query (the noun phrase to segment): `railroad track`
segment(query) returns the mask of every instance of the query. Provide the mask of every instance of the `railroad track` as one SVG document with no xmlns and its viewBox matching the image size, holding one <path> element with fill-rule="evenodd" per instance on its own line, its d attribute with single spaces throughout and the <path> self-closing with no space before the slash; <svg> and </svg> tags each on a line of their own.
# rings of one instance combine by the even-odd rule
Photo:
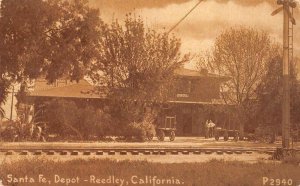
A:
<svg viewBox="0 0 300 186">
<path fill-rule="evenodd" d="M 30 155 L 47 155 L 51 156 L 56 155 L 66 156 L 68 155 L 72 156 L 76 156 L 84 155 L 82 156 L 95 155 L 99 156 L 104 155 L 199 155 L 203 154 L 208 155 L 212 154 L 225 155 L 229 155 L 252 154 L 256 153 L 263 154 L 267 154 L 272 155 L 277 148 L 239 148 L 235 147 L 217 148 L 209 148 L 203 147 L 199 148 L 199 147 L 195 148 L 189 147 L 178 147 L 174 148 L 162 147 L 148 148 L 144 147 L 124 148 L 119 148 L 103 147 L 99 148 L 97 147 L 93 148 L 89 148 L 79 147 L 75 148 L 71 147 L 71 148 L 66 147 L 62 148 L 56 148 L 54 147 L 50 148 L 46 147 L 36 148 L 38 147 L 30 148 L 15 147 L 13 148 L 0 148 L 0 155 L 8 155 L 6 156 L 17 155 L 23 156 Z M 297 153 L 299 153 L 300 149 L 296 149 Z"/>
</svg>

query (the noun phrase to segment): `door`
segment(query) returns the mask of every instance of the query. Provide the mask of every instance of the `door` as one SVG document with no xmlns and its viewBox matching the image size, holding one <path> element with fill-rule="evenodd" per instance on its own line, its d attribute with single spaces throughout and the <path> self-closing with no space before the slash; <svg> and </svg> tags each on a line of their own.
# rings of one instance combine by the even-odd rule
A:
<svg viewBox="0 0 300 186">
<path fill-rule="evenodd" d="M 192 115 L 190 114 L 184 114 L 183 118 L 182 127 L 182 134 L 185 136 L 191 136 L 192 134 Z"/>
</svg>

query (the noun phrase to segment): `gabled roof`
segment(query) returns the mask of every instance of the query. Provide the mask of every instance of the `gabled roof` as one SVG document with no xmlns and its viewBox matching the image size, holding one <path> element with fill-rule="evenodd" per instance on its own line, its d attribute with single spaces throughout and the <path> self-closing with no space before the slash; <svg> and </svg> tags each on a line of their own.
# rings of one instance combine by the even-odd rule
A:
<svg viewBox="0 0 300 186">
<path fill-rule="evenodd" d="M 218 78 L 224 80 L 229 79 L 228 77 L 222 76 L 217 74 L 209 73 L 205 70 L 201 71 L 193 70 L 185 68 L 180 68 L 176 70 L 175 69 L 175 74 L 178 76 L 183 77 L 200 78 L 206 77 L 211 78 Z"/>
<path fill-rule="evenodd" d="M 52 84 L 48 84 L 48 82 L 44 79 L 39 79 L 35 81 L 34 86 L 32 91 L 29 91 L 29 96 L 32 97 L 51 97 L 74 98 L 84 98 L 89 99 L 98 98 L 105 98 L 106 96 L 104 92 L 106 91 L 103 91 L 101 95 L 98 91 L 98 93 L 94 90 L 95 86 L 88 82 L 87 80 L 83 79 L 78 82 L 72 82 L 68 80 L 58 80 L 54 83 Z M 182 68 L 179 69 L 174 71 L 177 76 L 184 77 L 194 78 L 205 77 L 217 78 L 223 80 L 228 78 L 214 74 L 213 74 L 205 72 L 205 73 L 194 70 L 193 70 Z"/>
<path fill-rule="evenodd" d="M 78 82 L 72 82 L 65 80 L 60 80 L 53 84 L 48 84 L 46 80 L 36 80 L 33 91 L 29 92 L 29 96 L 34 97 L 53 97 L 74 98 L 102 98 L 102 96 L 94 92 L 94 86 L 90 84 L 87 80 L 81 80 Z"/>
</svg>

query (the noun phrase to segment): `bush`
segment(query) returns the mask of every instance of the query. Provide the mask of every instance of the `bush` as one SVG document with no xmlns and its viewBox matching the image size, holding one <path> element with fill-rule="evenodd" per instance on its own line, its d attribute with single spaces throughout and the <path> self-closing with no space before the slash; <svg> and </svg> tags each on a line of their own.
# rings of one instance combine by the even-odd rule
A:
<svg viewBox="0 0 300 186">
<path fill-rule="evenodd" d="M 128 125 L 125 136 L 127 139 L 131 139 L 134 138 L 139 141 L 153 140 L 151 139 L 156 135 L 155 132 L 155 127 L 153 123 L 152 116 L 146 116 L 142 122 L 133 122 Z"/>
<path fill-rule="evenodd" d="M 259 127 L 255 129 L 255 138 L 261 142 L 270 143 L 274 143 L 275 141 L 275 131 L 274 126 L 266 125 L 263 125 L 259 126 Z"/>
<path fill-rule="evenodd" d="M 291 164 L 298 166 L 300 166 L 300 155 L 298 154 L 294 154 L 296 155 L 284 157 L 283 160 L 284 163 Z"/>
<path fill-rule="evenodd" d="M 111 129 L 111 119 L 110 115 L 106 113 L 102 110 L 89 106 L 79 108 L 73 101 L 60 100 L 56 99 L 58 100 L 53 100 L 46 104 L 45 115 L 45 119 L 49 124 L 49 132 L 53 133 L 68 139 L 72 139 L 80 137 L 81 140 L 85 140 L 105 137 L 106 135 L 110 135 Z"/>
<path fill-rule="evenodd" d="M 0 133 L 0 139 L 4 141 L 15 141 L 15 139 L 18 135 L 19 133 L 18 129 L 16 125 L 16 122 L 12 122 L 8 121 L 10 122 L 6 122 L 1 126 Z"/>
<path fill-rule="evenodd" d="M 93 140 L 107 136 L 122 136 L 127 139 L 131 139 L 133 138 L 139 141 L 144 141 L 147 139 L 152 139 L 155 135 L 155 129 L 154 122 L 155 114 L 146 112 L 140 107 L 129 104 L 126 106 L 122 107 L 122 104 L 118 105 L 114 104 L 101 109 L 97 109 L 91 106 L 84 106 L 78 107 L 74 102 L 60 99 L 56 99 L 47 103 L 44 112 L 46 121 L 49 125 L 49 132 L 52 134 L 57 134 L 58 139 L 62 138 L 76 140 L 79 136 L 81 140 Z"/>
<path fill-rule="evenodd" d="M 69 101 L 58 99 L 56 99 L 46 103 L 45 112 L 45 119 L 49 124 L 49 132 L 57 134 L 61 136 L 70 136 L 75 134 L 80 135 L 82 135 L 74 128 L 74 124 L 78 121 L 78 109 L 76 105 L 73 101 Z"/>
<path fill-rule="evenodd" d="M 128 139 L 134 138 L 137 139 L 139 141 L 145 141 L 146 137 L 146 132 L 143 127 L 141 123 L 132 122 L 134 123 L 130 123 L 127 128 L 126 133 L 127 134 L 124 134 L 127 140 Z"/>
<path fill-rule="evenodd" d="M 111 135 L 111 124 L 110 126 L 111 120 L 110 115 L 106 113 L 100 109 L 96 109 L 92 107 L 88 106 L 81 109 L 78 109 L 78 116 L 79 114 L 78 120 L 76 123 L 76 127 L 82 134 L 84 138 L 85 139 L 89 139 L 95 137 L 102 138 L 108 135 Z"/>
</svg>

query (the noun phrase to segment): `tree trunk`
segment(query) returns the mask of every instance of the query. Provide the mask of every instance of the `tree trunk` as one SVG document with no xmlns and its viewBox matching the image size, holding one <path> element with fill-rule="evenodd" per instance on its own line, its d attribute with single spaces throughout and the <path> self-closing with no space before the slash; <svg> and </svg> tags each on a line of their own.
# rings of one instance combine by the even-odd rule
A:
<svg viewBox="0 0 300 186">
<path fill-rule="evenodd" d="M 239 136 L 241 140 L 243 140 L 245 136 L 244 129 L 244 123 L 243 122 L 239 122 Z"/>
<path fill-rule="evenodd" d="M 238 117 L 239 127 L 238 125 L 239 135 L 240 139 L 243 140 L 245 136 L 244 127 L 245 129 L 246 118 L 244 109 L 242 105 L 239 105 L 238 108 L 238 115 L 237 119 Z"/>
</svg>

